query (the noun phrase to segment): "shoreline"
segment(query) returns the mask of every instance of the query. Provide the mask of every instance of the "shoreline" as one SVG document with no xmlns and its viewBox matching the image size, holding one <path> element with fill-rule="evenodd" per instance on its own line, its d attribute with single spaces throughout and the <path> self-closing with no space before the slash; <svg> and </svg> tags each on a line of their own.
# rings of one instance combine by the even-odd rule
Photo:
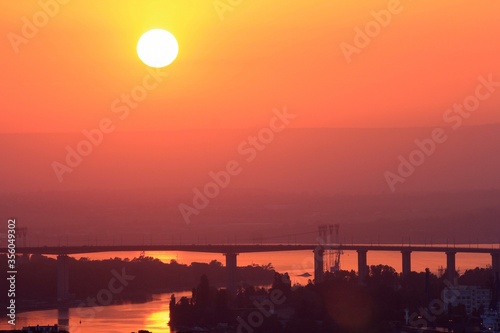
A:
<svg viewBox="0 0 500 333">
<path fill-rule="evenodd" d="M 77 308 L 83 303 L 85 303 L 85 307 L 91 307 L 93 306 L 87 305 L 83 299 L 76 299 L 67 301 L 66 304 L 60 304 L 56 301 L 45 301 L 34 299 L 27 299 L 23 300 L 18 300 L 19 303 L 25 302 L 26 303 L 32 303 L 29 305 L 16 306 L 16 313 L 20 314 L 28 312 L 43 311 L 71 308 Z M 131 295 L 123 295 L 123 298 L 106 305 L 98 305 L 106 307 L 127 304 L 141 304 L 153 301 L 155 300 L 154 295 L 184 292 L 191 292 L 193 287 L 183 286 L 177 286 L 175 287 L 158 289 L 142 295 L 138 299 L 137 294 Z M 264 283 L 261 281 L 251 281 L 245 283 L 252 285 L 256 288 L 265 287 L 269 287 L 272 283 L 268 281 Z M 214 287 L 218 289 L 224 287 L 225 283 L 217 283 L 212 285 Z M 0 312 L 2 316 L 7 313 Z"/>
</svg>

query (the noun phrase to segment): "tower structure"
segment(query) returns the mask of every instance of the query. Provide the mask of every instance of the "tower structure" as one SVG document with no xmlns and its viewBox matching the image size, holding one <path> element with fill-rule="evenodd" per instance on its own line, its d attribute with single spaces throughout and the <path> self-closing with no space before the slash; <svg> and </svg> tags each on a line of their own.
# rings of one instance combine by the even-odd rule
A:
<svg viewBox="0 0 500 333">
<path fill-rule="evenodd" d="M 325 271 L 329 271 L 332 272 L 340 270 L 340 259 L 343 251 L 338 248 L 341 245 L 339 239 L 339 224 L 330 224 L 328 225 L 322 225 L 318 226 L 319 239 L 319 243 L 324 247 L 324 259 Z"/>
</svg>

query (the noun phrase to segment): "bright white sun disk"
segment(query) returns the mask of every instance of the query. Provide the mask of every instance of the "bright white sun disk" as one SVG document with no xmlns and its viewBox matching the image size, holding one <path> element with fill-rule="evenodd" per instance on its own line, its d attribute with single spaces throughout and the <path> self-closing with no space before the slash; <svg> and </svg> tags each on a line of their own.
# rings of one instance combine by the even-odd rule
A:
<svg viewBox="0 0 500 333">
<path fill-rule="evenodd" d="M 153 29 L 144 33 L 140 38 L 137 44 L 137 53 L 142 62 L 151 67 L 159 68 L 164 67 L 172 63 L 178 55 L 178 44 L 176 38 L 168 31 L 161 29 Z"/>
</svg>

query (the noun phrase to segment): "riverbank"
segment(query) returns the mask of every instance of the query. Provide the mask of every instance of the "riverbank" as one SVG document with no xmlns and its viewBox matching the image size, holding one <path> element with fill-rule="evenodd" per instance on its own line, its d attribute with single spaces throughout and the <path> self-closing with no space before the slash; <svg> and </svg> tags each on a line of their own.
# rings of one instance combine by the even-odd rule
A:
<svg viewBox="0 0 500 333">
<path fill-rule="evenodd" d="M 152 295 L 160 293 L 172 293 L 180 291 L 191 290 L 199 281 L 201 275 L 206 274 L 213 286 L 224 287 L 227 279 L 226 267 L 216 260 L 206 263 L 193 262 L 189 265 L 181 264 L 174 260 L 169 263 L 164 263 L 157 259 L 150 257 L 141 257 L 130 260 L 117 258 L 104 260 L 90 260 L 86 258 L 76 259 L 68 256 L 65 262 L 68 272 L 66 284 L 70 287 L 65 291 L 69 296 L 70 300 L 68 304 L 73 307 L 98 306 L 146 302 L 152 299 Z M 19 265 L 16 284 L 16 312 L 56 309 L 62 305 L 57 302 L 56 295 L 60 292 L 58 283 L 59 279 L 57 261 L 53 258 L 41 255 L 32 255 Z M 237 268 L 237 273 L 240 279 L 245 278 L 242 284 L 264 285 L 272 283 L 275 271 L 269 266 L 249 265 Z M 0 258 L 0 265 L 5 266 L 7 262 L 7 256 L 2 254 Z M 0 314 L 5 314 L 6 305 L 1 299 L 0 304 Z"/>
<path fill-rule="evenodd" d="M 83 299 L 76 299 L 70 300 L 63 304 L 58 303 L 56 300 L 51 301 L 36 299 L 19 299 L 17 306 L 17 312 L 20 313 L 35 311 L 52 310 L 82 307 L 93 307 Z M 129 304 L 141 304 L 153 301 L 155 299 L 155 295 L 164 294 L 170 294 L 191 292 L 193 286 L 186 284 L 179 285 L 172 287 L 160 288 L 146 294 L 135 294 L 125 293 L 118 299 L 108 304 L 98 305 L 101 306 L 109 306 Z M 257 288 L 263 287 L 267 288 L 271 286 L 270 281 L 245 281 L 245 284 L 252 285 Z M 226 287 L 224 283 L 219 282 L 211 284 L 217 289 Z M 1 310 L 0 315 L 4 316 L 7 313 Z"/>
</svg>

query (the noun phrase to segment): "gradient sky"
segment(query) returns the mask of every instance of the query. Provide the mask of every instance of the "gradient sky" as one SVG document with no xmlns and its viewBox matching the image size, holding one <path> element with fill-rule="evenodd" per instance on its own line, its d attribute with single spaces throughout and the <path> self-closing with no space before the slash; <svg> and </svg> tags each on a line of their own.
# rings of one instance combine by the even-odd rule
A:
<svg viewBox="0 0 500 333">
<path fill-rule="evenodd" d="M 369 12 L 386 9 L 389 2 L 376 0 L 350 1 L 314 0 L 244 0 L 220 19 L 212 0 L 132 1 L 73 0 L 60 7 L 58 13 L 16 52 L 9 41 L 9 33 L 21 34 L 24 16 L 29 20 L 42 9 L 37 1 L 1 1 L 0 6 L 0 109 L 0 132 L 79 132 L 85 128 L 94 128 L 103 117 L 117 118 L 111 111 L 112 102 L 141 82 L 148 71 L 136 55 L 136 43 L 141 34 L 152 28 L 165 28 L 177 37 L 180 48 L 178 59 L 164 70 L 170 75 L 118 126 L 118 130 L 154 130 L 196 128 L 235 128 L 267 125 L 273 107 L 286 106 L 298 116 L 291 127 L 378 127 L 443 126 L 443 111 L 474 92 L 478 76 L 491 74 L 500 81 L 500 46 L 498 42 L 500 2 L 496 0 L 470 1 L 401 0 L 402 9 L 369 45 L 347 63 L 339 45 L 343 42 L 353 44 L 356 26 L 361 28 L 374 19 Z M 468 125 L 500 122 L 500 92 L 482 103 L 479 111 L 466 121 Z"/>
</svg>

